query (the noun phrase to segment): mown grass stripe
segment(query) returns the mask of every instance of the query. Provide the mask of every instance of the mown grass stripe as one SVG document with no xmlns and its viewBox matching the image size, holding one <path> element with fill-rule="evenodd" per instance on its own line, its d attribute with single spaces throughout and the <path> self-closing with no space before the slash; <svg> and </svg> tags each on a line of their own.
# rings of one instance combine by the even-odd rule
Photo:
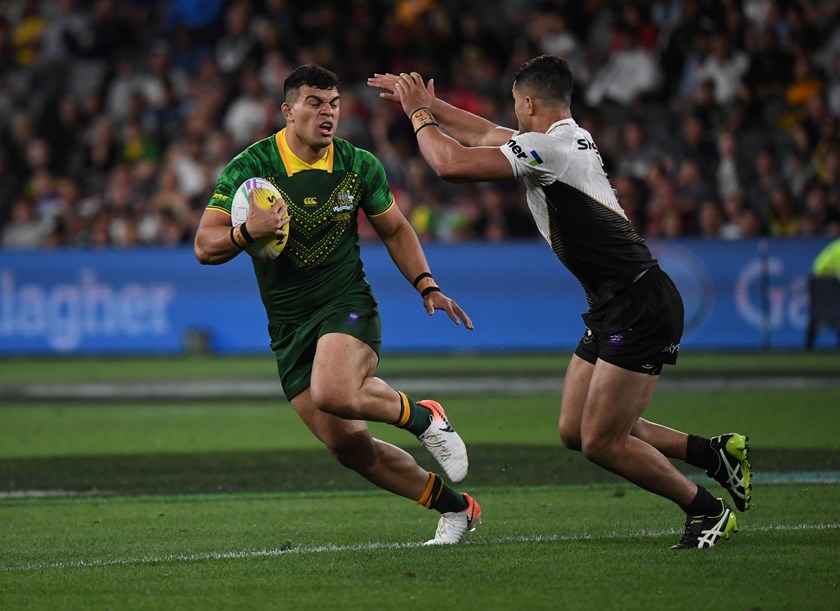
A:
<svg viewBox="0 0 840 611">
<path fill-rule="evenodd" d="M 394 542 L 347 545 L 328 544 L 316 546 L 293 547 L 258 550 L 233 550 L 222 552 L 209 552 L 192 554 L 85 560 L 66 562 L 42 563 L 31 563 L 18 565 L 0 566 L 0 571 L 5 572 L 108 567 L 168 563 L 195 562 L 218 560 L 236 560 L 295 555 L 420 548 L 424 545 L 419 542 Z M 599 535 L 582 534 L 578 535 L 544 535 L 503 537 L 466 541 L 463 545 L 483 545 L 531 543 L 573 542 L 641 538 L 650 539 L 681 534 L 682 529 L 646 530 L 624 533 L 615 532 Z M 740 532 L 778 532 L 835 530 L 840 529 L 840 523 L 825 523 L 821 524 L 785 524 L 740 528 Z"/>
<path fill-rule="evenodd" d="M 69 400 L 95 402 L 141 401 L 145 403 L 156 400 L 182 401 L 187 400 L 278 400 L 285 397 L 277 379 L 256 380 L 252 379 L 236 380 L 203 379 L 194 381 L 112 382 L 79 382 L 19 384 L 0 384 L 0 404 L 25 401 Z M 547 375 L 501 375 L 495 374 L 412 376 L 389 376 L 388 381 L 393 387 L 403 389 L 409 394 L 425 394 L 455 396 L 529 396 L 537 394 L 559 395 L 562 391 L 563 377 L 560 373 Z M 722 391 L 764 389 L 830 389 L 840 387 L 840 377 L 827 375 L 787 375 L 771 377 L 762 375 L 729 377 L 701 375 L 690 376 L 663 376 L 660 388 L 671 391 Z"/>
<path fill-rule="evenodd" d="M 174 499 L 179 500 L 212 499 L 223 497 L 240 496 L 241 494 L 229 493 L 194 495 L 156 495 L 126 496 L 114 494 L 105 490 L 87 491 L 79 491 L 58 489 L 0 491 L 0 501 L 11 500 L 72 500 L 89 498 L 119 500 L 128 498 L 134 501 L 146 499 L 157 501 Z M 840 471 L 791 471 L 789 472 L 762 472 L 754 473 L 752 478 L 753 484 L 774 485 L 829 485 L 840 484 Z M 326 492 L 311 491 L 291 492 L 243 493 L 247 497 L 269 497 L 290 494 L 294 496 L 347 495 L 366 495 L 377 491 L 332 491 Z M 702 474 L 688 474 L 688 478 L 701 483 L 709 478 Z M 630 485 L 622 483 L 613 484 L 582 484 L 586 486 L 603 486 Z M 497 487 L 480 486 L 473 489 L 477 490 L 492 490 Z M 568 484 L 571 486 L 580 484 Z"/>
<path fill-rule="evenodd" d="M 752 475 L 752 481 L 753 485 L 758 484 L 770 485 L 771 484 L 779 484 L 792 485 L 799 484 L 803 485 L 808 484 L 836 484 L 840 483 L 840 471 L 801 471 L 777 472 L 754 472 Z M 689 479 L 700 482 L 709 480 L 704 474 L 693 474 L 688 474 Z"/>
</svg>

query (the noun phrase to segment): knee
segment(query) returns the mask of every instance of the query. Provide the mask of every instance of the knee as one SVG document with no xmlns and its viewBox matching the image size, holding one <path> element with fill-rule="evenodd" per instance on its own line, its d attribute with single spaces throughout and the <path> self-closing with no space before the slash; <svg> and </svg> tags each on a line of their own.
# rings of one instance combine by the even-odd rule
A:
<svg viewBox="0 0 840 611">
<path fill-rule="evenodd" d="M 310 395 L 313 402 L 317 409 L 324 412 L 344 418 L 353 419 L 360 419 L 354 406 L 354 394 L 350 392 L 333 385 L 318 383 L 313 383 L 310 387 Z"/>
<path fill-rule="evenodd" d="M 352 435 L 330 440 L 325 444 L 329 452 L 342 466 L 360 473 L 365 473 L 370 466 L 376 462 L 376 449 L 373 440 L 369 434 L 356 433 Z"/>
<path fill-rule="evenodd" d="M 559 428 L 559 434 L 562 445 L 570 450 L 579 451 L 581 450 L 581 440 L 579 427 L 570 427 L 561 422 Z"/>
<path fill-rule="evenodd" d="M 592 435 L 586 435 L 581 440 L 581 451 L 587 460 L 602 466 L 607 466 L 611 464 L 616 453 L 616 449 L 614 445 L 603 437 Z"/>
</svg>

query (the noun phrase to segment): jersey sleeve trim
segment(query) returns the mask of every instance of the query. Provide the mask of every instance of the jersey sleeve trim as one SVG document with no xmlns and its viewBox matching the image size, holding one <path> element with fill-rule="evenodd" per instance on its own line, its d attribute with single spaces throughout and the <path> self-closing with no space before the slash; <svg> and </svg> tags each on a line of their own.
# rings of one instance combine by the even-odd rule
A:
<svg viewBox="0 0 840 611">
<path fill-rule="evenodd" d="M 513 143 L 515 138 L 521 135 L 521 132 L 517 130 L 510 135 L 508 142 L 500 146 L 499 149 L 508 160 L 513 170 L 514 179 L 519 179 L 522 175 L 514 155 L 510 148 L 511 143 Z"/>
<path fill-rule="evenodd" d="M 507 147 L 507 145 L 504 145 L 498 148 L 506 158 L 511 166 L 513 171 L 514 177 L 516 179 L 521 177 L 518 164 L 515 161 L 512 154 Z"/>
<path fill-rule="evenodd" d="M 375 218 L 383 215 L 389 211 L 395 204 L 395 199 L 392 193 L 391 197 L 390 202 L 386 208 L 386 209 L 381 212 L 374 214 L 368 214 L 367 217 L 370 218 Z"/>
<path fill-rule="evenodd" d="M 232 216 L 230 210 L 229 210 L 225 208 L 211 203 L 207 205 L 207 209 L 212 210 L 216 210 L 224 213 L 228 215 L 228 216 Z"/>
</svg>

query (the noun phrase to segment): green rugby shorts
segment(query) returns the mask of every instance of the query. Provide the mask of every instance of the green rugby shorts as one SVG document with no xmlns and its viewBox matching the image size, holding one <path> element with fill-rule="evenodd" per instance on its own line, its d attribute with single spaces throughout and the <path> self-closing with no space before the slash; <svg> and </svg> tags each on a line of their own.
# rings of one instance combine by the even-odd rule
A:
<svg viewBox="0 0 840 611">
<path fill-rule="evenodd" d="M 321 336 L 330 333 L 342 333 L 353 336 L 367 344 L 379 355 L 382 341 L 381 321 L 376 301 L 370 293 L 343 296 L 327 304 L 305 320 L 278 324 L 269 324 L 268 328 L 271 341 L 271 348 L 275 353 L 279 375 L 285 395 L 290 400 L 309 387 L 317 343 Z"/>
</svg>

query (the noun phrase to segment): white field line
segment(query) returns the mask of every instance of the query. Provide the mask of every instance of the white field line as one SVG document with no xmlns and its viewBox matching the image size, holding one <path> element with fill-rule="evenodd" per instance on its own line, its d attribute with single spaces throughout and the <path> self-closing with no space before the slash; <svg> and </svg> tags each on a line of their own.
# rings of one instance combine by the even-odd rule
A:
<svg viewBox="0 0 840 611">
<path fill-rule="evenodd" d="M 116 558 L 47 563 L 33 563 L 5 566 L 0 566 L 0 572 L 109 567 L 167 563 L 196 562 L 211 560 L 234 560 L 284 556 L 381 550 L 386 549 L 409 549 L 423 547 L 418 541 L 407 543 L 372 543 L 348 545 L 336 545 L 332 544 L 259 550 L 234 550 L 222 552 L 208 552 L 192 554 Z M 669 529 L 660 531 L 644 530 L 628 533 L 615 532 L 602 535 L 541 535 L 500 537 L 466 542 L 465 545 L 485 545 L 515 543 L 574 542 L 608 540 L 635 538 L 654 538 L 679 535 L 683 529 Z M 832 530 L 840 530 L 840 523 L 826 523 L 824 524 L 811 524 L 775 525 L 740 528 L 744 532 L 774 532 Z"/>
<path fill-rule="evenodd" d="M 55 489 L 48 489 L 46 490 L 20 490 L 0 492 L 0 500 L 15 499 L 54 499 L 69 498 L 67 499 L 93 497 L 112 494 L 106 491 L 89 492 Z"/>
</svg>

